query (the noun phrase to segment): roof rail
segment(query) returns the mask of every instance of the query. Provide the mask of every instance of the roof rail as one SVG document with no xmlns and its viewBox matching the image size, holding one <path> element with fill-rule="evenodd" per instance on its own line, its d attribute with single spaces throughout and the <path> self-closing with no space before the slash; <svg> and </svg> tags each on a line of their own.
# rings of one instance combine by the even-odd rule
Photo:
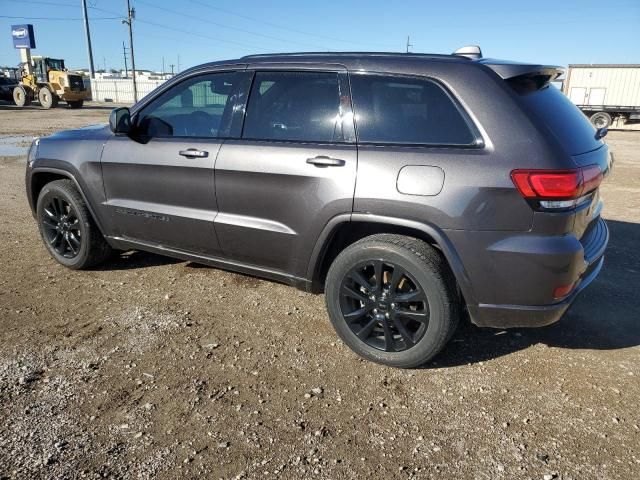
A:
<svg viewBox="0 0 640 480">
<path fill-rule="evenodd" d="M 356 51 L 343 51 L 339 52 L 333 51 L 329 51 L 325 52 L 297 52 L 277 53 L 257 54 L 247 55 L 240 58 L 245 59 L 256 59 L 273 57 L 320 56 L 333 56 L 337 57 L 344 56 L 354 56 L 358 55 L 369 56 L 374 56 L 407 57 L 445 58 L 451 58 L 453 55 L 446 54 L 424 53 L 417 53 L 411 52 L 407 53 L 401 52 L 384 52 L 364 51 L 360 52 Z"/>
<path fill-rule="evenodd" d="M 466 57 L 472 59 L 478 59 L 482 58 L 482 52 L 480 47 L 476 45 L 472 45 L 466 46 L 460 48 L 453 52 L 453 55 Z"/>
</svg>

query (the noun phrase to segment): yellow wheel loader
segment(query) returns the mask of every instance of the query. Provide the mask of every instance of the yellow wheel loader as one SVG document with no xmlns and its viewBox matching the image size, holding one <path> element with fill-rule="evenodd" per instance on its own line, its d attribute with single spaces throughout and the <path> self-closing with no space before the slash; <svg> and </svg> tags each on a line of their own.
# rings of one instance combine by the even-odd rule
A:
<svg viewBox="0 0 640 480">
<path fill-rule="evenodd" d="M 13 96 L 15 104 L 20 107 L 29 105 L 32 101 L 37 99 L 43 108 L 48 109 L 57 106 L 59 100 L 63 100 L 72 108 L 81 108 L 85 100 L 90 98 L 90 91 L 85 88 L 82 77 L 76 74 L 71 74 L 65 69 L 64 60 L 45 57 L 33 56 L 31 60 L 31 65 L 21 63 L 21 79 L 18 86 L 14 88 Z"/>
</svg>

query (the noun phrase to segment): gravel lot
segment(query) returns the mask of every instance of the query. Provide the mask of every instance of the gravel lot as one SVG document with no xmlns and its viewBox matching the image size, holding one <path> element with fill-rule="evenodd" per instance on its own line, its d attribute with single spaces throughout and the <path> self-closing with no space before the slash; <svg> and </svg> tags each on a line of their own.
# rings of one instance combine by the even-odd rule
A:
<svg viewBox="0 0 640 480">
<path fill-rule="evenodd" d="M 616 158 L 615 170 L 602 189 L 612 236 L 604 271 L 559 324 L 541 329 L 498 331 L 463 325 L 445 352 L 424 369 L 403 371 L 361 361 L 337 339 L 324 312 L 324 299 L 283 285 L 140 252 L 128 252 L 97 270 L 74 273 L 58 265 L 45 253 L 24 194 L 24 156 L 0 157 L 0 240 L 3 246 L 0 267 L 0 478 L 302 478 L 619 479 L 640 479 L 640 306 L 638 300 L 640 275 L 640 132 L 611 132 L 608 139 Z M 30 108 L 22 111 L 0 105 L 0 136 L 31 136 L 107 120 L 109 108 L 93 106 L 79 110 Z"/>
</svg>

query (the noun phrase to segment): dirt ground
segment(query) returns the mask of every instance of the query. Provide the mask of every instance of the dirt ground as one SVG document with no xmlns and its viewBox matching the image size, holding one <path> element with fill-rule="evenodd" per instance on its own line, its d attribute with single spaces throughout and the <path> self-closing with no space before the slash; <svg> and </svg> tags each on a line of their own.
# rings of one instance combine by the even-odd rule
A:
<svg viewBox="0 0 640 480">
<path fill-rule="evenodd" d="M 304 478 L 613 479 L 640 479 L 640 253 L 640 132 L 612 132 L 607 138 L 616 157 L 615 169 L 602 189 L 611 237 L 604 271 L 558 324 L 543 329 L 499 331 L 462 325 L 445 352 L 422 370 L 398 370 L 362 361 L 337 339 L 324 310 L 323 298 L 282 285 L 141 252 L 125 253 L 99 269 L 75 273 L 58 265 L 46 254 L 24 196 L 24 157 L 0 157 L 0 347 L 0 479 L 69 478 Z M 43 110 L 36 107 L 20 111 L 0 105 L 0 135 L 43 135 L 59 129 L 106 121 L 110 107 Z"/>
</svg>

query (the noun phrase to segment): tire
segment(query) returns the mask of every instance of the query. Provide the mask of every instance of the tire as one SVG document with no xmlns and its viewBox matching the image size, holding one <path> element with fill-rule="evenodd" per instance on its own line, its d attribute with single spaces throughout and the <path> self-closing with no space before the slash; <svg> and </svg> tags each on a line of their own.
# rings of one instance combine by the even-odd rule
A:
<svg viewBox="0 0 640 480">
<path fill-rule="evenodd" d="M 69 108 L 74 109 L 78 109 L 83 107 L 84 100 L 77 100 L 75 101 L 67 101 Z"/>
<path fill-rule="evenodd" d="M 105 240 L 94 221 L 82 197 L 71 180 L 63 179 L 48 183 L 42 188 L 37 201 L 37 220 L 41 237 L 47 249 L 52 257 L 61 264 L 71 269 L 85 269 L 98 265 L 108 258 L 112 250 Z"/>
<path fill-rule="evenodd" d="M 22 85 L 19 85 L 13 88 L 13 99 L 16 106 L 21 107 L 29 106 L 31 102 L 31 94 L 30 90 Z"/>
<path fill-rule="evenodd" d="M 454 333 L 460 318 L 459 305 L 455 280 L 443 256 L 434 248 L 425 242 L 411 237 L 389 234 L 380 234 L 367 237 L 347 247 L 339 254 L 330 267 L 325 284 L 325 299 L 330 319 L 339 336 L 354 352 L 371 361 L 399 368 L 414 368 L 426 363 L 439 353 Z"/>
<path fill-rule="evenodd" d="M 48 87 L 44 86 L 45 87 L 40 88 L 38 94 L 38 99 L 42 107 L 45 109 L 55 108 L 58 103 L 58 97 Z"/>
<path fill-rule="evenodd" d="M 595 114 L 591 115 L 590 120 L 593 126 L 597 129 L 603 128 L 607 128 L 611 125 L 612 121 L 611 117 L 608 113 L 604 112 L 596 112 Z"/>
</svg>

